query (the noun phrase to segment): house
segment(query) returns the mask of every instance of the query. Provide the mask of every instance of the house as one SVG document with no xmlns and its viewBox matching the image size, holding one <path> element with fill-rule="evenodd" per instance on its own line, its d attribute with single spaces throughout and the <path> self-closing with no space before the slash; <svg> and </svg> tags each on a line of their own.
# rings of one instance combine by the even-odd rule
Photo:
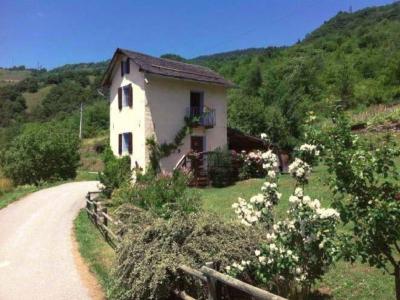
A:
<svg viewBox="0 0 400 300">
<path fill-rule="evenodd" d="M 160 159 L 160 168 L 165 171 L 172 171 L 180 163 L 190 151 L 201 152 L 207 152 L 227 145 L 227 89 L 234 85 L 218 74 L 205 67 L 154 57 L 140 53 L 117 48 L 110 62 L 103 78 L 102 86 L 109 89 L 110 101 L 110 146 L 116 156 L 130 155 L 132 168 L 139 167 L 146 171 L 149 161 L 150 151 L 146 144 L 147 138 L 153 137 L 158 144 L 173 142 L 178 132 L 185 124 L 185 118 L 196 118 L 197 122 L 192 122 L 192 129 L 190 134 L 184 137 L 180 146 L 168 156 Z"/>
</svg>

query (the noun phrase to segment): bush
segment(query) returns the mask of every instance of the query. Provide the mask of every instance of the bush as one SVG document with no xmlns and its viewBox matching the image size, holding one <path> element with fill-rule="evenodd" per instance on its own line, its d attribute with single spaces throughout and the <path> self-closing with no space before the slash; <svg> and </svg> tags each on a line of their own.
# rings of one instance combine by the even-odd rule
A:
<svg viewBox="0 0 400 300">
<path fill-rule="evenodd" d="M 223 187 L 228 186 L 234 183 L 235 179 L 233 175 L 233 171 L 232 156 L 230 150 L 218 148 L 214 152 L 209 154 L 208 161 L 208 173 L 211 180 L 212 186 L 217 187 Z"/>
<path fill-rule="evenodd" d="M 200 199 L 198 194 L 187 188 L 190 177 L 180 171 L 176 171 L 171 174 L 167 173 L 161 173 L 157 175 L 150 174 L 142 175 L 138 175 L 137 182 L 133 185 L 129 183 L 122 186 L 114 195 L 113 200 L 114 204 L 129 203 L 149 211 L 157 215 L 168 219 L 174 212 L 179 211 L 185 213 L 197 212 L 200 207 Z"/>
<path fill-rule="evenodd" d="M 12 141 L 6 150 L 2 152 L 0 162 L 5 175 L 17 184 L 38 184 L 42 181 L 49 181 L 70 179 L 75 178 L 77 168 L 79 164 L 79 141 L 77 132 L 73 132 L 70 128 L 51 123 L 43 124 L 31 124 L 25 127 L 21 134 Z"/>
<path fill-rule="evenodd" d="M 197 299 L 204 299 L 203 290 L 188 276 L 179 276 L 178 267 L 183 264 L 196 268 L 199 268 L 207 262 L 213 261 L 218 270 L 223 270 L 230 262 L 249 258 L 256 248 L 261 240 L 261 233 L 254 228 L 239 227 L 219 220 L 217 216 L 202 214 L 177 215 L 167 221 L 160 219 L 154 219 L 150 224 L 146 222 L 146 226 L 134 222 L 122 245 L 118 250 L 117 267 L 115 275 L 117 279 L 112 294 L 112 299 L 124 300 L 139 299 L 171 299 L 171 292 L 177 288 L 184 289 Z M 149 221 L 146 217 L 138 217 Z"/>
<path fill-rule="evenodd" d="M 104 151 L 102 157 L 104 164 L 104 171 L 99 174 L 99 178 L 102 185 L 102 192 L 105 196 L 110 197 L 114 190 L 120 187 L 124 182 L 128 182 L 131 177 L 131 165 L 129 156 L 125 156 L 121 158 L 117 158 L 108 146 Z"/>
<path fill-rule="evenodd" d="M 5 193 L 12 191 L 14 187 L 13 188 L 13 184 L 11 180 L 6 178 L 0 178 L 0 196 L 4 194 Z"/>
<path fill-rule="evenodd" d="M 85 138 L 98 136 L 102 131 L 108 130 L 109 126 L 109 106 L 108 102 L 104 101 L 98 101 L 88 106 L 84 107 L 83 120 L 83 134 Z"/>
<path fill-rule="evenodd" d="M 263 168 L 263 164 L 262 153 L 260 150 L 256 150 L 248 153 L 247 154 L 244 150 L 240 155 L 242 162 L 242 163 L 241 167 L 239 171 L 239 180 L 243 180 L 251 178 L 261 178 L 265 176 L 265 171 Z"/>
</svg>

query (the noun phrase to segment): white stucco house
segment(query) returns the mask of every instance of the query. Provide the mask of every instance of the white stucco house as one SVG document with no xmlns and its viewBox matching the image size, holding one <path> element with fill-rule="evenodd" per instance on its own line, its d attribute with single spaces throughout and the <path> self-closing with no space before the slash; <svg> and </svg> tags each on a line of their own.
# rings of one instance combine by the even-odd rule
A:
<svg viewBox="0 0 400 300">
<path fill-rule="evenodd" d="M 220 75 L 205 67 L 155 57 L 123 49 L 117 49 L 107 69 L 103 79 L 102 85 L 109 90 L 110 99 L 110 146 L 116 156 L 130 155 L 132 169 L 138 166 L 146 171 L 149 161 L 149 150 L 146 144 L 147 137 L 154 137 L 158 144 L 172 142 L 177 133 L 184 125 L 185 116 L 198 116 L 200 120 L 194 127 L 191 134 L 186 136 L 183 140 L 182 145 L 168 156 L 161 159 L 160 164 L 161 170 L 172 171 L 187 153 L 191 150 L 202 152 L 210 151 L 227 145 L 227 89 L 233 86 L 231 82 L 225 79 Z"/>
</svg>

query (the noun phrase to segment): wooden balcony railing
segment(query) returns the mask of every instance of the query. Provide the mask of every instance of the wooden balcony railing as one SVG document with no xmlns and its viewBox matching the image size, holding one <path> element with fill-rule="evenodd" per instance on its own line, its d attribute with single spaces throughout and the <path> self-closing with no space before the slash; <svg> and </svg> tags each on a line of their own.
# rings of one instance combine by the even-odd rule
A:
<svg viewBox="0 0 400 300">
<path fill-rule="evenodd" d="M 215 126 L 216 122 L 216 116 L 215 109 L 211 109 L 206 107 L 188 107 L 187 109 L 186 116 L 189 118 L 197 121 L 193 123 L 196 126 L 203 126 L 206 128 L 212 128 Z"/>
</svg>

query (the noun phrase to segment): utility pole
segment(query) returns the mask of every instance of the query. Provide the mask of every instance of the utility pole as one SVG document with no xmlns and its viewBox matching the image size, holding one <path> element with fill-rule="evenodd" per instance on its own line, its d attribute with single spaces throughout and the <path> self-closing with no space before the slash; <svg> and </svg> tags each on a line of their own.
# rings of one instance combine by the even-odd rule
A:
<svg viewBox="0 0 400 300">
<path fill-rule="evenodd" d="M 80 119 L 79 134 L 79 138 L 82 139 L 82 127 L 83 123 L 82 125 L 83 121 L 83 104 L 81 101 L 80 110 Z"/>
</svg>

